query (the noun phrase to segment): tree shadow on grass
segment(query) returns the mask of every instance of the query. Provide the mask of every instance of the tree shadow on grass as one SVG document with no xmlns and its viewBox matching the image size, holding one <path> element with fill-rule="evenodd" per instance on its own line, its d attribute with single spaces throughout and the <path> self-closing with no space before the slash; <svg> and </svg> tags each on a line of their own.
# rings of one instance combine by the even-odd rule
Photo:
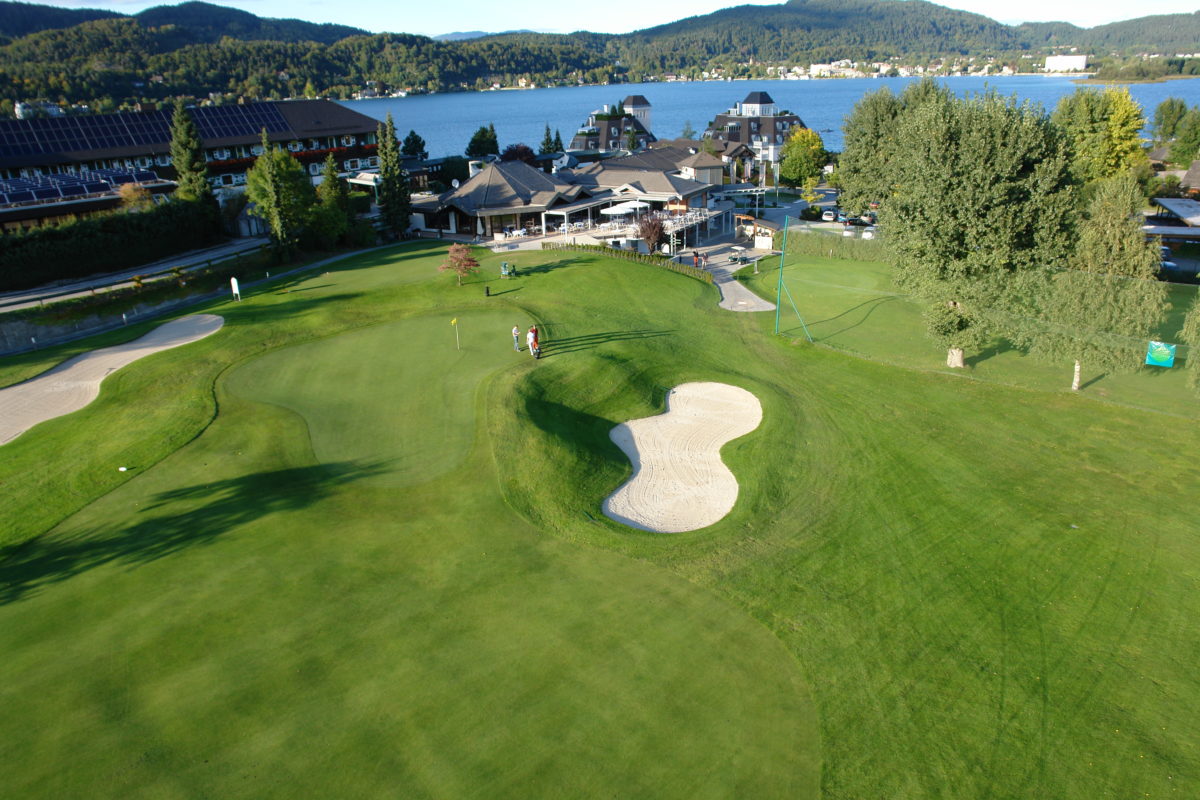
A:
<svg viewBox="0 0 1200 800">
<path fill-rule="evenodd" d="M 1019 349 L 1008 342 L 1003 340 L 996 340 L 989 344 L 970 356 L 964 358 L 964 364 L 969 367 L 973 368 L 983 362 L 998 355 Z"/>
<path fill-rule="evenodd" d="M 565 353 L 591 349 L 608 342 L 653 338 L 672 335 L 673 330 L 626 330 L 595 333 L 547 341 L 542 344 L 542 359 Z"/>
<path fill-rule="evenodd" d="M 526 266 L 518 265 L 517 277 L 524 277 L 529 275 L 542 274 L 558 269 L 576 264 L 576 259 L 561 259 L 559 260 L 533 266 Z"/>
<path fill-rule="evenodd" d="M 340 486 L 384 472 L 386 463 L 344 462 L 256 473 L 156 494 L 149 505 L 137 510 L 135 520 L 128 526 L 110 526 L 66 534 L 44 536 L 19 545 L 0 549 L 0 606 L 36 594 L 42 587 L 68 579 L 96 567 L 111 564 L 138 566 L 195 546 L 209 544 L 229 531 L 273 513 L 295 511 L 309 507 L 332 494 Z"/>
<path fill-rule="evenodd" d="M 864 324 L 874 312 L 887 303 L 893 302 L 899 298 L 892 296 L 879 298 L 872 298 L 848 309 L 832 317 L 820 320 L 810 321 L 809 326 L 814 327 L 823 323 L 836 321 L 860 309 L 867 307 L 861 318 L 856 322 L 849 324 L 837 331 L 816 337 L 820 341 L 830 339 Z"/>
</svg>

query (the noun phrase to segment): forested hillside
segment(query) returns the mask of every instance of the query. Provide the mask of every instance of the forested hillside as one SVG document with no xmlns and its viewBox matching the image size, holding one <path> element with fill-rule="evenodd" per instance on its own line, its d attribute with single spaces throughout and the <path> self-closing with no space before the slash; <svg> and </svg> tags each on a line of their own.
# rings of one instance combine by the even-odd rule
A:
<svg viewBox="0 0 1200 800">
<path fill-rule="evenodd" d="M 719 68 L 727 75 L 753 77 L 764 62 L 802 64 L 842 59 L 871 62 L 898 58 L 914 64 L 946 56 L 996 56 L 1016 64 L 1021 54 L 1039 54 L 1070 45 L 1094 54 L 1192 51 L 1200 40 L 1200 14 L 1148 17 L 1085 30 L 1062 22 L 1006 26 L 984 17 L 918 0 L 792 0 L 778 6 L 740 6 L 624 35 L 512 33 L 458 41 L 440 41 L 408 33 L 369 34 L 351 27 L 262 18 L 244 11 L 195 2 L 149 9 L 133 17 L 106 17 L 73 24 L 79 12 L 0 1 L 0 31 L 59 24 L 70 25 L 37 31 L 0 46 L 0 112 L 7 112 L 16 100 L 41 98 L 59 102 L 84 102 L 101 111 L 136 100 L 215 94 L 264 98 L 322 94 L 346 96 L 373 80 L 390 89 L 443 91 L 512 84 L 521 77 L 539 84 L 612 82 Z"/>
</svg>

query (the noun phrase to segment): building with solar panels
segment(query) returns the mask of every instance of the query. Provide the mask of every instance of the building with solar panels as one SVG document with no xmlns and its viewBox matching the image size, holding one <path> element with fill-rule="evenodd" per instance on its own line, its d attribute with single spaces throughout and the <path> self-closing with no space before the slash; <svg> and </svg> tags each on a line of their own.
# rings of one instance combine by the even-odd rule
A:
<svg viewBox="0 0 1200 800">
<path fill-rule="evenodd" d="M 58 218 L 82 215 L 116 207 L 120 202 L 117 190 L 124 183 L 138 183 L 157 196 L 174 190 L 170 151 L 172 108 L 156 110 L 99 115 L 0 120 L 0 225 L 6 228 L 38 224 Z M 356 173 L 377 168 L 376 120 L 328 100 L 301 100 L 188 108 L 202 140 L 213 186 L 234 188 L 245 185 L 245 174 L 261 151 L 261 133 L 265 128 L 269 141 L 284 147 L 304 165 L 311 176 L 320 175 L 325 157 L 332 152 L 342 172 Z"/>
</svg>

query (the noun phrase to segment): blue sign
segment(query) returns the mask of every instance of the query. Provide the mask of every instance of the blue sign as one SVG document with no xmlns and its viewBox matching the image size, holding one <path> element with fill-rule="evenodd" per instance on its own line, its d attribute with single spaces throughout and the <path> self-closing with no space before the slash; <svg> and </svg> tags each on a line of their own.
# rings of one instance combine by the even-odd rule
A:
<svg viewBox="0 0 1200 800">
<path fill-rule="evenodd" d="M 1176 345 L 1155 341 L 1150 341 L 1148 346 L 1145 363 L 1148 365 L 1171 368 L 1174 364 L 1176 351 Z"/>
</svg>

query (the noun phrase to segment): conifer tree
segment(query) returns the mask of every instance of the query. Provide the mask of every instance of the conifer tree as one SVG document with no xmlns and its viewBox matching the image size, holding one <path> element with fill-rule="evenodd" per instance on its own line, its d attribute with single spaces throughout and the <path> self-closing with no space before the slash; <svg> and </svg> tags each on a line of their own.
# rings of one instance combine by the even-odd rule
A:
<svg viewBox="0 0 1200 800">
<path fill-rule="evenodd" d="M 198 201 L 215 206 L 215 195 L 208 179 L 208 172 L 200 137 L 194 122 L 181 101 L 175 107 L 171 128 L 170 156 L 177 175 L 178 188 L 175 193 L 176 197 L 183 200 Z"/>
<path fill-rule="evenodd" d="M 540 146 L 540 153 L 546 153 L 555 152 L 554 145 L 554 139 L 549 126 L 547 122 L 545 126 L 544 136 Z"/>
<path fill-rule="evenodd" d="M 409 134 L 405 137 L 401 150 L 402 155 L 424 160 L 428 158 L 426 143 L 415 131 L 410 129 Z"/>
<path fill-rule="evenodd" d="M 563 141 L 559 129 L 555 129 L 553 147 L 553 151 L 561 153 L 565 151 Z"/>
<path fill-rule="evenodd" d="M 393 236 L 403 236 L 408 229 L 411 216 L 411 198 L 407 177 L 402 167 L 393 119 L 389 111 L 385 124 L 379 126 L 377 133 L 379 166 L 379 188 L 378 195 L 381 215 L 388 230 Z"/>
</svg>

